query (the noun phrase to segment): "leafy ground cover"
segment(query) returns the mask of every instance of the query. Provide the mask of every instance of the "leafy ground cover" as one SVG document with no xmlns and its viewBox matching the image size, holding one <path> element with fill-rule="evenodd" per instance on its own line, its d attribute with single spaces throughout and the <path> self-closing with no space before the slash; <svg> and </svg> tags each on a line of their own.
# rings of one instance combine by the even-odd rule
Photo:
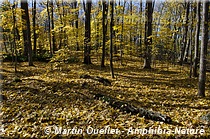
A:
<svg viewBox="0 0 210 139">
<path fill-rule="evenodd" d="M 188 67 L 184 67 L 169 65 L 162 63 L 157 63 L 153 69 L 149 70 L 145 70 L 141 68 L 142 62 L 137 58 L 132 58 L 127 57 L 125 61 L 126 65 L 122 66 L 117 62 L 114 63 L 115 79 L 111 78 L 108 65 L 105 69 L 100 69 L 100 64 L 94 61 L 92 65 L 87 66 L 80 63 L 63 64 L 56 67 L 55 64 L 35 62 L 35 67 L 28 67 L 26 62 L 18 65 L 18 73 L 14 74 L 14 67 L 9 63 L 5 62 L 2 67 L 1 74 L 2 92 L 3 98 L 1 110 L 2 124 L 4 131 L 1 136 L 7 138 L 87 138 L 167 138 L 210 138 L 210 133 L 209 126 L 199 118 L 209 112 L 210 98 L 209 91 L 210 85 L 208 72 L 206 86 L 207 96 L 203 98 L 196 96 L 197 90 L 197 78 L 189 78 L 189 71 Z M 129 103 L 137 107 L 145 108 L 149 110 L 156 111 L 170 116 L 174 122 L 170 124 L 145 119 L 137 115 L 132 115 L 112 108 L 110 105 L 103 101 L 94 99 L 92 92 L 105 94 Z M 80 78 L 81 74 L 86 74 L 103 77 L 109 79 L 113 85 L 105 86 L 101 83 L 93 80 Z M 182 134 L 174 133 L 167 133 L 163 134 L 155 133 L 147 133 L 143 135 L 140 129 L 160 129 L 167 131 L 173 131 L 177 129 L 182 129 Z M 195 134 L 191 135 L 184 131 L 188 129 L 201 129 L 206 130 L 204 134 Z M 65 129 L 76 129 L 75 132 L 66 132 Z M 61 127 L 63 132 L 59 132 L 56 127 Z M 113 129 L 114 134 L 110 133 L 108 129 Z M 104 131 L 99 131 L 99 129 L 104 129 Z M 93 134 L 88 135 L 89 131 Z M 49 127 L 48 132 L 46 127 Z M 92 128 L 95 131 L 92 133 Z"/>
</svg>

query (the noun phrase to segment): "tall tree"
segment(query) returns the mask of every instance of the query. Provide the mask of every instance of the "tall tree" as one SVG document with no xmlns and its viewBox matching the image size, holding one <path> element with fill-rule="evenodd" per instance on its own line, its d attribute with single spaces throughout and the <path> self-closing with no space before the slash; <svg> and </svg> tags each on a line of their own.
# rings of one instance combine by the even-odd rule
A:
<svg viewBox="0 0 210 139">
<path fill-rule="evenodd" d="M 183 42 L 183 46 L 181 47 L 181 51 L 179 61 L 180 65 L 182 65 L 184 60 L 184 55 L 186 50 L 187 42 L 188 27 L 189 19 L 189 14 L 190 4 L 189 0 L 186 0 L 185 3 L 186 7 L 185 22 L 184 31 Z"/>
<path fill-rule="evenodd" d="M 205 89 L 206 73 L 206 59 L 207 53 L 208 37 L 208 20 L 209 16 L 208 18 L 209 6 L 209 1 L 203 1 L 203 12 L 202 29 L 202 36 L 201 43 L 200 60 L 200 65 L 199 76 L 198 91 L 198 95 L 204 97 L 205 97 Z"/>
<path fill-rule="evenodd" d="M 55 42 L 56 44 L 56 40 L 54 30 L 54 11 L 53 7 L 54 9 L 53 4 L 53 0 L 50 0 L 50 4 L 51 16 L 51 22 L 52 36 L 52 45 L 53 51 L 52 49 L 53 53 L 58 50 L 57 49 Z"/>
<path fill-rule="evenodd" d="M 102 3 L 103 10 L 102 11 L 102 23 L 103 37 L 102 35 L 103 39 L 102 52 L 101 66 L 101 68 L 106 66 L 104 64 L 105 62 L 105 49 L 106 45 L 105 47 L 106 43 L 106 38 L 107 30 L 107 26 L 108 20 L 107 22 L 108 7 L 106 0 L 103 0 Z"/>
<path fill-rule="evenodd" d="M 121 28 L 121 34 L 120 47 L 120 64 L 123 65 L 123 57 L 122 59 L 123 54 L 124 42 L 124 34 L 123 36 L 124 30 L 124 15 L 125 9 L 126 1 L 124 1 L 123 7 L 121 15 L 122 15 Z M 120 5 L 120 0 L 119 1 L 119 7 Z"/>
<path fill-rule="evenodd" d="M 79 17 L 79 10 L 80 9 L 76 10 L 76 18 L 75 22 L 76 32 L 76 50 L 79 51 L 79 46 L 78 37 L 79 33 L 78 35 L 79 30 L 78 32 L 79 27 L 78 20 L 79 20 L 78 15 Z M 77 0 L 75 0 L 74 3 L 74 8 L 77 9 L 77 4 L 78 6 Z"/>
<path fill-rule="evenodd" d="M 91 64 L 91 59 L 90 55 L 91 49 L 91 24 L 90 25 L 91 21 L 90 23 L 91 17 L 91 9 L 92 1 L 90 1 L 92 0 L 86 1 L 86 5 L 83 0 L 83 4 L 85 13 L 85 31 L 84 46 L 84 64 Z"/>
<path fill-rule="evenodd" d="M 129 35 L 130 39 L 130 43 L 129 41 L 130 45 L 129 55 L 131 55 L 132 45 L 132 41 L 133 37 L 132 39 L 132 33 L 134 29 L 133 30 L 132 24 L 133 26 L 133 21 L 131 17 L 130 21 L 130 25 L 131 25 L 129 33 L 130 37 Z M 132 18 L 133 8 L 132 0 L 130 0 L 130 15 Z"/>
<path fill-rule="evenodd" d="M 57 8 L 59 16 L 60 24 L 61 26 L 59 32 L 59 38 L 58 49 L 61 49 L 62 44 L 63 40 L 63 35 L 64 37 L 63 33 L 64 35 L 63 27 L 64 23 L 63 25 L 63 15 L 61 11 L 60 2 L 61 1 L 57 1 L 56 4 L 57 4 Z"/>
<path fill-rule="evenodd" d="M 24 0 L 21 0 L 21 3 L 22 15 L 23 29 L 22 28 L 24 43 L 24 53 L 23 51 L 24 56 L 28 57 L 28 47 L 27 44 L 28 46 L 27 41 L 27 28 L 25 27 L 26 25 L 26 17 L 27 19 L 26 14 L 24 7 L 25 8 Z"/>
<path fill-rule="evenodd" d="M 116 18 L 115 23 L 113 24 L 114 27 L 114 25 L 115 24 L 117 26 L 119 26 L 120 22 L 120 14 L 121 12 L 119 7 L 118 9 L 118 5 L 120 6 L 120 0 L 118 2 L 118 4 L 117 3 L 115 0 L 115 5 L 114 6 L 116 10 Z M 120 32 L 119 29 L 115 29 L 117 30 L 114 30 L 113 34 L 114 32 L 114 39 L 117 40 L 115 39 L 119 38 L 118 33 Z M 114 51 L 114 54 L 117 54 L 119 49 L 117 46 L 116 42 L 114 45 L 114 49 L 113 47 Z M 121 49 L 121 46 L 120 47 Z"/>
<path fill-rule="evenodd" d="M 32 53 L 31 37 L 30 24 L 29 16 L 28 7 L 28 2 L 24 0 L 21 0 L 21 9 L 23 10 L 22 15 L 22 22 L 27 24 L 25 24 L 26 26 L 27 27 L 23 29 L 24 44 L 24 48 L 27 49 L 23 52 L 26 54 L 27 54 L 28 58 L 29 66 L 33 66 Z"/>
<path fill-rule="evenodd" d="M 190 42 L 190 79 L 192 77 L 192 73 L 193 63 L 193 56 L 192 52 L 193 54 L 193 49 L 195 42 L 194 43 L 195 39 L 193 37 L 194 29 L 197 28 L 193 26 L 196 18 L 196 7 L 191 4 L 192 13 L 191 16 L 192 19 L 190 23 L 191 23 L 190 36 L 190 40 L 189 38 Z"/>
<path fill-rule="evenodd" d="M 112 78 L 114 78 L 114 73 L 112 60 L 113 58 L 113 25 L 114 21 L 113 23 L 114 17 L 114 6 L 113 1 L 110 1 L 111 13 L 110 29 L 110 69 Z"/>
<path fill-rule="evenodd" d="M 194 52 L 195 51 L 194 55 L 193 68 L 193 76 L 196 77 L 198 76 L 197 70 L 198 60 L 199 60 L 198 56 L 199 42 L 200 27 L 201 17 L 200 10 L 201 4 L 199 0 L 197 2 L 197 11 L 196 15 L 197 21 L 196 27 L 195 40 L 195 48 Z"/>
<path fill-rule="evenodd" d="M 146 19 L 147 17 L 145 24 L 145 47 L 146 47 L 144 58 L 144 64 L 143 68 L 146 69 L 150 69 L 151 67 L 151 56 L 152 46 L 151 48 L 152 40 L 152 36 L 151 38 L 152 32 L 152 21 L 153 17 L 152 19 L 153 11 L 153 2 L 149 0 L 147 0 L 146 3 Z"/>
<path fill-rule="evenodd" d="M 14 47 L 15 59 L 15 74 L 17 71 L 17 55 L 16 40 L 16 24 L 15 9 L 16 9 L 15 0 L 12 7 L 12 11 L 13 23 L 13 36 L 14 34 L 13 41 L 13 47 L 14 45 L 13 49 Z"/>
<path fill-rule="evenodd" d="M 49 0 L 47 0 L 47 8 L 48 22 L 48 36 L 50 47 L 50 54 L 52 58 L 53 54 L 53 51 L 51 39 L 51 22 L 50 18 L 51 20 L 50 13 L 49 4 Z"/>
<path fill-rule="evenodd" d="M 33 51 L 35 56 L 36 56 L 36 52 L 37 52 L 36 48 L 38 47 L 36 47 L 37 43 L 36 45 L 37 40 L 36 27 L 36 0 L 34 0 L 33 3 L 33 12 L 32 10 L 33 16 L 33 36 L 34 34 L 33 42 L 34 46 Z"/>
<path fill-rule="evenodd" d="M 139 40 L 136 42 L 139 42 L 139 51 L 138 56 L 140 54 L 141 56 L 142 52 L 142 34 L 143 30 L 142 29 L 142 25 L 140 25 L 140 29 L 138 37 L 139 37 Z M 143 4 L 142 0 L 140 0 L 139 13 L 140 17 L 139 20 L 139 24 L 141 24 L 142 20 L 142 14 L 143 16 L 142 11 L 142 4 Z"/>
</svg>

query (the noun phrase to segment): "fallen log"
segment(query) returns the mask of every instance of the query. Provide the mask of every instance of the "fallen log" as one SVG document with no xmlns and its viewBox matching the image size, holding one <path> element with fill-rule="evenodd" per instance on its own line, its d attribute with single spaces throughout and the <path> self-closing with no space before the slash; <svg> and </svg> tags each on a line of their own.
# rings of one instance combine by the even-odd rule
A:
<svg viewBox="0 0 210 139">
<path fill-rule="evenodd" d="M 116 99 L 102 94 L 96 93 L 98 94 L 94 94 L 94 98 L 100 100 L 102 100 L 108 103 L 110 103 L 108 104 L 114 108 L 116 108 L 123 112 L 130 113 L 133 115 L 139 114 L 139 116 L 144 117 L 144 118 L 156 121 L 161 121 L 167 123 L 172 123 L 172 119 L 170 117 L 160 113 L 144 109 L 145 108 L 138 108 L 132 105 L 122 101 Z"/>
<path fill-rule="evenodd" d="M 109 80 L 102 77 L 96 76 L 92 76 L 85 74 L 83 75 L 81 75 L 80 78 L 87 79 L 91 79 L 99 82 L 104 84 L 106 86 L 111 86 L 111 82 Z"/>
</svg>

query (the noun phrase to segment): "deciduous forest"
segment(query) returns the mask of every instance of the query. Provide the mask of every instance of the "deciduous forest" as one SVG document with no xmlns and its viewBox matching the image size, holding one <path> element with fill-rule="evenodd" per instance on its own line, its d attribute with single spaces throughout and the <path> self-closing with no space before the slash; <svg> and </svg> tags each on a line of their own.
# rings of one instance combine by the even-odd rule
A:
<svg viewBox="0 0 210 139">
<path fill-rule="evenodd" d="M 1 109 L 0 114 L 0 138 L 55 138 L 102 138 L 106 139 L 119 138 L 128 138 L 132 139 L 149 138 L 210 138 L 210 52 L 210 0 L 96 0 L 1 0 L 0 5 L 0 94 Z"/>
</svg>

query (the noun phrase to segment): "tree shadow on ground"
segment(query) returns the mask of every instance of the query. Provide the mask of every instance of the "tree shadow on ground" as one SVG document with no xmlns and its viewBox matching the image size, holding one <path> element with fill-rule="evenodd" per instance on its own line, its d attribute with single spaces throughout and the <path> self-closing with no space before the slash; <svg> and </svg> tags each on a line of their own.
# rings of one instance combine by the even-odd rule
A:
<svg viewBox="0 0 210 139">
<path fill-rule="evenodd" d="M 161 76 L 162 78 L 161 80 L 156 79 L 156 74 L 155 76 L 156 72 L 152 77 L 152 73 L 148 74 L 150 75 L 144 76 L 135 76 L 134 78 L 133 74 L 128 75 L 118 74 L 116 75 L 119 77 L 121 77 L 129 79 L 132 81 L 136 81 L 140 82 L 144 85 L 149 85 L 153 86 L 160 85 L 165 85 L 169 87 L 187 88 L 193 88 L 191 87 L 195 88 L 197 85 L 197 80 L 196 78 L 192 78 L 180 79 L 169 78 L 169 76 Z M 170 72 L 168 73 L 170 74 L 176 74 L 176 72 L 172 72 L 174 71 Z"/>
</svg>

